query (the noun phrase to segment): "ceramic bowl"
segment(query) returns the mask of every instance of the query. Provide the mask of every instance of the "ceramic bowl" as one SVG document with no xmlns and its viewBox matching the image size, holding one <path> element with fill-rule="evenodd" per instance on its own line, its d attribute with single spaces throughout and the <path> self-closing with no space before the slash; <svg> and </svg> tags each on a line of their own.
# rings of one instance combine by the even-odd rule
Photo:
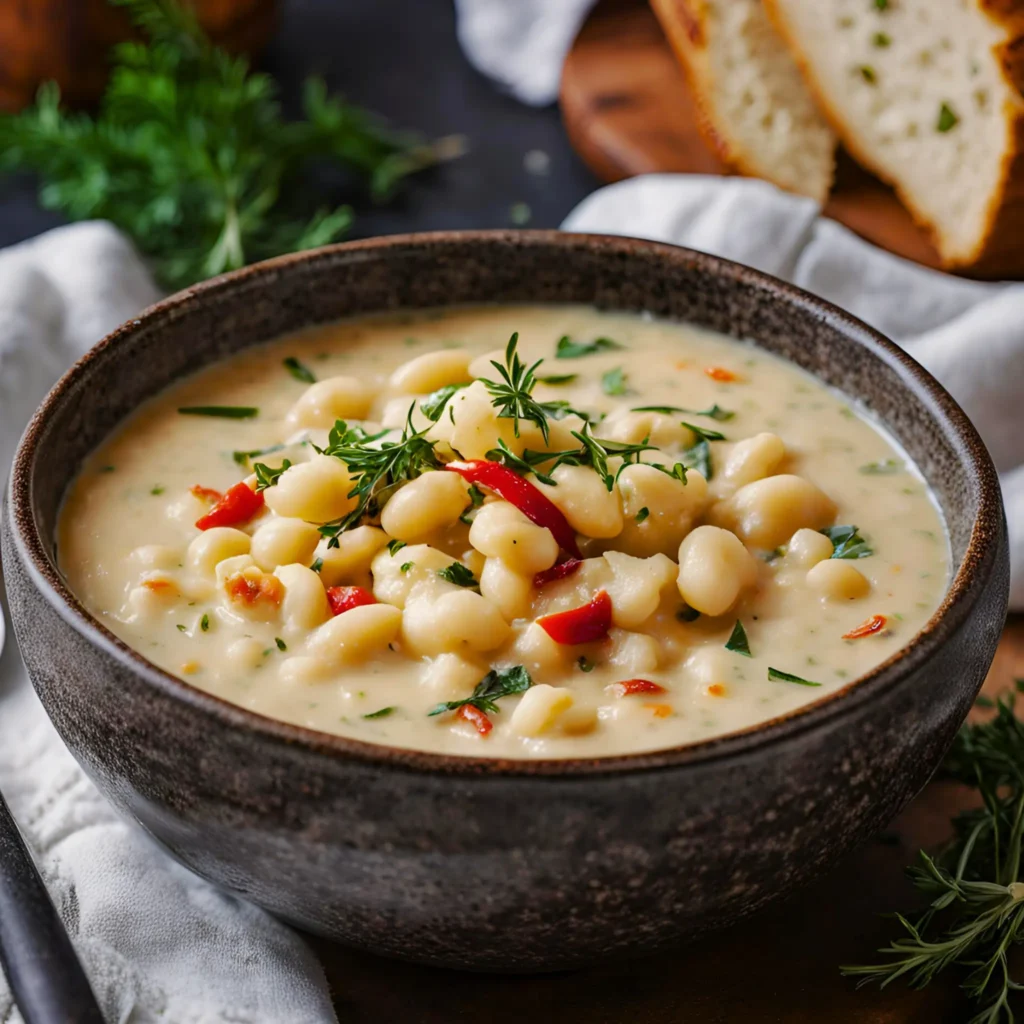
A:
<svg viewBox="0 0 1024 1024">
<path fill-rule="evenodd" d="M 65 742 L 106 796 L 194 872 L 302 927 L 383 954 L 454 967 L 507 971 L 554 969 L 646 950 L 726 924 L 788 893 L 887 822 L 929 779 L 974 699 L 993 656 L 1007 608 L 1008 554 L 999 488 L 989 456 L 961 409 L 923 369 L 876 332 L 829 304 L 755 271 L 693 251 L 630 239 L 541 232 L 479 232 L 397 237 L 353 243 L 271 261 L 197 286 L 158 304 L 107 337 L 62 378 L 33 418 L 16 453 L 3 522 L 3 558 L 17 638 L 37 691 Z M 872 411 L 906 448 L 931 485 L 948 523 L 955 575 L 941 608 L 911 643 L 874 671 L 792 713 L 738 733 L 673 749 L 597 760 L 510 761 L 461 758 L 367 744 L 276 722 L 221 701 L 162 671 L 104 629 L 71 594 L 55 565 L 53 536 L 62 495 L 87 453 L 141 402 L 184 374 L 281 333 L 354 314 L 483 302 L 581 303 L 684 320 L 753 341 L 803 367 Z"/>
</svg>

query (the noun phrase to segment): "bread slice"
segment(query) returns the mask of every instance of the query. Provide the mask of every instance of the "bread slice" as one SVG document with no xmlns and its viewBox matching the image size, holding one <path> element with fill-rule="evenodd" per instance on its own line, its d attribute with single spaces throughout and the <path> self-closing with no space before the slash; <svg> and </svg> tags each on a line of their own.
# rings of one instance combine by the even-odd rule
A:
<svg viewBox="0 0 1024 1024">
<path fill-rule="evenodd" d="M 792 48 L 822 108 L 852 156 L 892 185 L 917 221 L 930 229 L 944 264 L 992 276 L 1024 272 L 1024 105 L 1020 91 L 1024 76 L 1024 0 L 764 0 L 773 19 Z"/>
<path fill-rule="evenodd" d="M 686 73 L 700 111 L 703 133 L 725 162 L 738 173 L 765 178 L 782 188 L 824 201 L 832 185 L 836 139 L 806 88 L 797 65 L 775 31 L 760 0 L 650 0 L 653 7 Z"/>
</svg>

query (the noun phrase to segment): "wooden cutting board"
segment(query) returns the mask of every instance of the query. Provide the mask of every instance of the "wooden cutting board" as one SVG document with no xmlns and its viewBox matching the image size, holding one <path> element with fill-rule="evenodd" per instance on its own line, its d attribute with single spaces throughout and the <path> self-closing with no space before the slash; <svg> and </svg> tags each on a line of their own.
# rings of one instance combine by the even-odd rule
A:
<svg viewBox="0 0 1024 1024">
<path fill-rule="evenodd" d="M 580 32 L 564 65 L 560 99 L 566 130 L 576 151 L 599 177 L 610 182 L 640 174 L 658 172 L 731 173 L 705 142 L 698 127 L 695 105 L 678 64 L 656 18 L 644 0 L 600 0 Z M 892 191 L 841 154 L 833 193 L 824 212 L 868 240 L 899 255 L 932 267 L 939 267 L 938 256 L 926 233 L 917 226 Z"/>
</svg>

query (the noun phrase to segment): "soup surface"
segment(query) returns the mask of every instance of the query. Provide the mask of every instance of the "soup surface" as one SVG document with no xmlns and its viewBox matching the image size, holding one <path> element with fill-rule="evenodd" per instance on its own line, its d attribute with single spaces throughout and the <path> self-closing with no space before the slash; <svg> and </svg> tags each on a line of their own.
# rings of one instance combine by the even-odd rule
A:
<svg viewBox="0 0 1024 1024">
<path fill-rule="evenodd" d="M 472 756 L 593 757 L 669 747 L 755 725 L 839 689 L 904 646 L 935 611 L 948 585 L 948 543 L 938 510 L 913 464 L 875 424 L 809 375 L 761 350 L 693 327 L 576 307 L 491 307 L 351 321 L 296 334 L 197 373 L 148 402 L 91 456 L 70 490 L 59 524 L 59 562 L 74 592 L 109 629 L 153 662 L 201 689 L 267 716 L 360 740 Z"/>
</svg>

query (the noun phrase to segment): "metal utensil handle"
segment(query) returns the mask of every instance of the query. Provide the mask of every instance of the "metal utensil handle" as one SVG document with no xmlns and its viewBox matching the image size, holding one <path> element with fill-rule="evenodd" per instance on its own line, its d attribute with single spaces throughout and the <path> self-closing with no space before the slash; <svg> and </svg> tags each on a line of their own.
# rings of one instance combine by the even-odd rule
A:
<svg viewBox="0 0 1024 1024">
<path fill-rule="evenodd" d="M 0 963 L 8 979 L 12 993 L 26 1024 L 104 1024 L 104 1020 L 77 956 L 6 803 L 0 795 Z"/>
</svg>

